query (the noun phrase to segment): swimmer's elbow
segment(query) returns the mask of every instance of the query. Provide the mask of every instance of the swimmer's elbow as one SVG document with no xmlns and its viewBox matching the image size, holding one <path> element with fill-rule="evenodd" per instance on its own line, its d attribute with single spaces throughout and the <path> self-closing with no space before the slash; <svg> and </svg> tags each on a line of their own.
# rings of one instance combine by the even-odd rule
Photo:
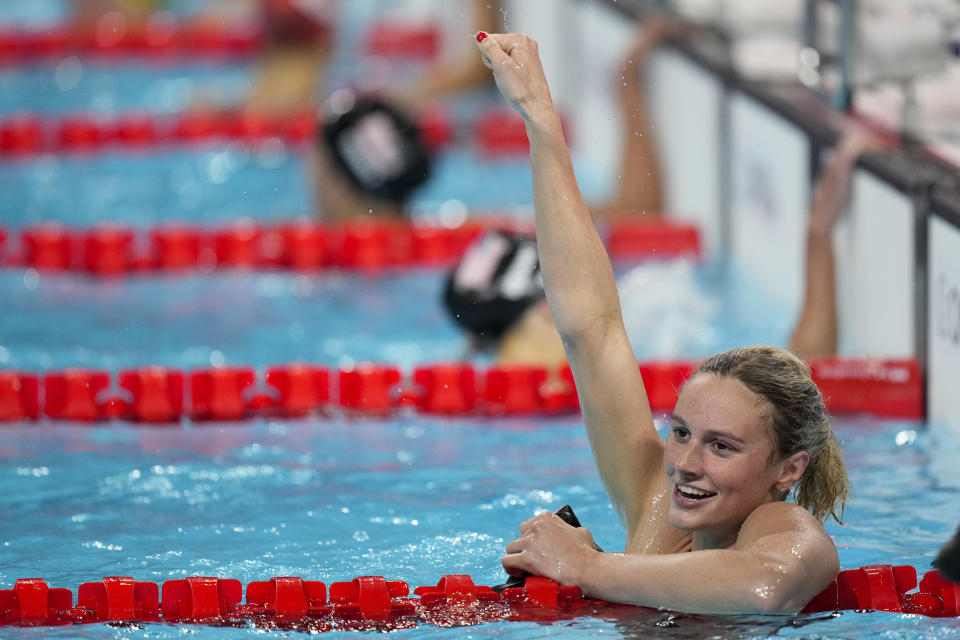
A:
<svg viewBox="0 0 960 640">
<path fill-rule="evenodd" d="M 794 607 L 783 586 L 770 581 L 752 585 L 746 604 L 746 609 L 743 613 L 773 614 L 782 613 L 795 613 L 799 611 L 799 607 Z"/>
<path fill-rule="evenodd" d="M 802 589 L 798 589 L 783 580 L 783 575 L 765 578 L 759 581 L 752 586 L 748 601 L 750 610 L 743 613 L 778 614 L 795 614 L 800 612 L 807 603 L 803 596 Z"/>
<path fill-rule="evenodd" d="M 615 327 L 622 326 L 622 320 L 618 309 L 607 313 L 599 313 L 577 319 L 573 318 L 561 318 L 554 312 L 555 324 L 565 349 L 569 353 L 577 351 L 585 346 L 600 340 L 604 340 L 612 334 Z"/>
</svg>

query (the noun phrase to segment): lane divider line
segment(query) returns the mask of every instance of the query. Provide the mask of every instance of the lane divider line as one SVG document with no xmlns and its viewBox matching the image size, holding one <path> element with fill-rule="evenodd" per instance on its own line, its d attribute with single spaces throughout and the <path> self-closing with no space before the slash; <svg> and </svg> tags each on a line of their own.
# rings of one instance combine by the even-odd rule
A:
<svg viewBox="0 0 960 640">
<path fill-rule="evenodd" d="M 548 416 L 580 411 L 573 378 L 568 366 L 552 369 L 518 366 L 479 367 L 467 362 L 427 363 L 407 370 L 390 363 L 358 363 L 349 367 L 331 368 L 304 362 L 268 367 L 263 373 L 254 367 L 228 366 L 187 371 L 156 366 L 122 370 L 115 374 L 102 370 L 76 368 L 42 373 L 0 370 L 0 423 L 49 419 L 87 423 L 119 420 L 169 426 L 188 419 L 195 422 L 232 421 L 261 417 L 291 417 L 332 414 L 385 417 L 406 412 L 445 416 Z M 923 420 L 925 408 L 922 376 L 916 360 L 849 359 L 832 358 L 810 361 L 812 374 L 823 395 L 828 411 L 835 414 L 864 414 L 888 419 Z M 667 413 L 673 409 L 680 389 L 698 365 L 692 361 L 638 363 L 652 410 Z"/>
<path fill-rule="evenodd" d="M 192 624 L 235 624 L 247 621 L 260 628 L 306 628 L 312 631 L 377 629 L 386 630 L 429 624 L 436 626 L 462 626 L 501 621 L 530 621 L 549 622 L 587 616 L 635 616 L 641 607 L 615 604 L 585 597 L 577 586 L 562 586 L 546 578 L 529 576 L 522 587 L 508 588 L 499 593 L 486 586 L 477 586 L 469 575 L 443 575 L 436 586 L 417 587 L 411 596 L 408 583 L 379 576 L 359 576 L 350 581 L 329 584 L 289 576 L 248 583 L 246 590 L 246 603 L 242 603 L 244 590 L 239 580 L 199 576 L 165 581 L 161 586 L 123 576 L 106 577 L 98 582 L 83 583 L 78 587 L 76 604 L 71 589 L 49 587 L 42 578 L 17 579 L 13 589 L 0 590 L 0 625 L 43 626 L 113 622 L 132 622 Z M 872 565 L 840 572 L 835 580 L 803 609 L 802 614 L 850 610 L 895 612 L 945 618 L 960 617 L 960 584 L 949 582 L 936 570 L 928 571 L 918 585 L 917 570 L 912 566 Z"/>
<path fill-rule="evenodd" d="M 279 269 L 306 272 L 335 268 L 374 273 L 400 268 L 437 268 L 450 266 L 479 235 L 494 228 L 533 233 L 532 225 L 492 215 L 484 218 L 474 216 L 452 227 L 437 223 L 364 221 L 331 226 L 305 219 L 264 225 L 245 218 L 226 225 L 206 227 L 175 223 L 141 229 L 110 224 L 77 229 L 54 223 L 21 228 L 17 233 L 0 228 L 0 266 L 30 268 L 48 272 L 77 271 L 100 277 L 115 277 L 128 274 L 154 272 L 211 271 L 221 269 Z M 613 260 L 669 259 L 679 257 L 700 258 L 701 250 L 700 232 L 696 225 L 669 221 L 645 222 L 613 222 L 601 230 Z"/>
</svg>

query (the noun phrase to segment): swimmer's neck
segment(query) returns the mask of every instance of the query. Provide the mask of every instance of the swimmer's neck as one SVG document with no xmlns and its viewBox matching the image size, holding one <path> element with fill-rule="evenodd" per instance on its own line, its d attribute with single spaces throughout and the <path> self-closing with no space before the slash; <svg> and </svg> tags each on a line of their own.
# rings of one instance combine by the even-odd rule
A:
<svg viewBox="0 0 960 640">
<path fill-rule="evenodd" d="M 554 369 L 566 364 L 566 357 L 561 339 L 557 331 L 545 299 L 530 306 L 512 326 L 502 335 L 497 349 L 496 360 L 497 364 L 506 366 L 513 365 L 538 366 Z"/>
<path fill-rule="evenodd" d="M 406 217 L 402 208 L 394 203 L 385 202 L 381 204 L 377 204 L 370 201 L 362 205 L 339 207 L 332 207 L 321 212 L 321 218 L 325 221 L 338 224 L 349 223 L 405 223 Z"/>
</svg>

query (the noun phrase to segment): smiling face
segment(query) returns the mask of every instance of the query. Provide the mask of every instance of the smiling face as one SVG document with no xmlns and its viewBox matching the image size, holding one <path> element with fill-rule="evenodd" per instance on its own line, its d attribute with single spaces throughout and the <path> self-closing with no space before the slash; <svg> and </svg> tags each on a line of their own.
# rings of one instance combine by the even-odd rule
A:
<svg viewBox="0 0 960 640">
<path fill-rule="evenodd" d="M 790 486 L 798 478 L 796 465 L 774 454 L 774 438 L 769 422 L 770 404 L 734 378 L 700 373 L 687 382 L 678 400 L 671 421 L 671 430 L 665 449 L 663 459 L 671 494 L 669 521 L 674 527 L 694 532 L 694 548 L 724 548 L 733 544 L 744 520 L 760 505 L 778 499 L 782 488 Z"/>
</svg>

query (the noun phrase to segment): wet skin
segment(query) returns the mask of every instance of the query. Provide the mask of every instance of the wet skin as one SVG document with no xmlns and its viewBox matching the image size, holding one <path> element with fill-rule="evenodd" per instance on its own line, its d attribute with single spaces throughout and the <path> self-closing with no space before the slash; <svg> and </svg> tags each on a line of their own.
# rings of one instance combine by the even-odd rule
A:
<svg viewBox="0 0 960 640">
<path fill-rule="evenodd" d="M 779 499 L 782 488 L 792 485 L 790 477 L 796 474 L 796 464 L 806 465 L 806 453 L 800 461 L 794 456 L 784 459 L 775 454 L 773 434 L 768 424 L 770 406 L 737 379 L 701 373 L 689 381 L 680 396 L 671 419 L 671 431 L 664 450 L 663 462 L 671 498 L 668 515 L 670 524 L 679 529 L 693 532 L 693 549 L 732 547 L 744 521 L 759 506 Z"/>
</svg>

